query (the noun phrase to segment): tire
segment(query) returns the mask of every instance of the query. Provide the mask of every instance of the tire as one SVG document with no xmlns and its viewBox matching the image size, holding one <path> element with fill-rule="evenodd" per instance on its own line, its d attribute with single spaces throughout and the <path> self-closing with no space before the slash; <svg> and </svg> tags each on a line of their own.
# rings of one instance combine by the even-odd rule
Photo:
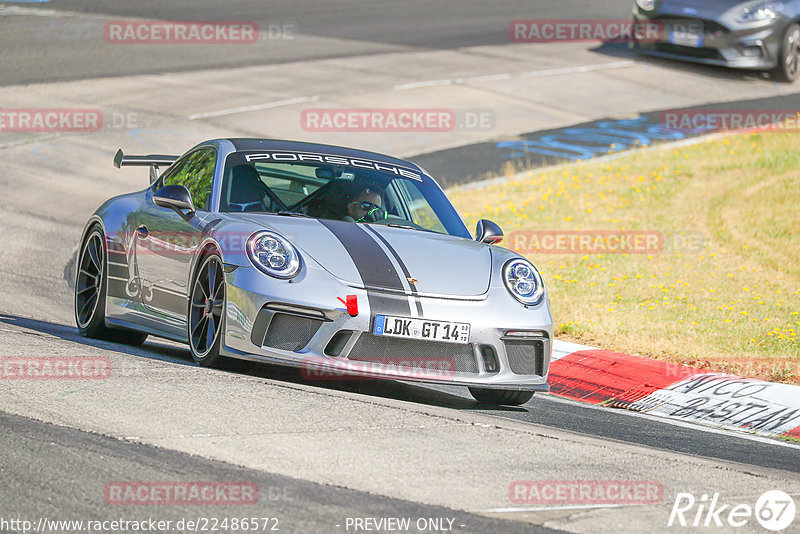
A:
<svg viewBox="0 0 800 534">
<path fill-rule="evenodd" d="M 89 233 L 81 248 L 76 271 L 76 280 L 74 294 L 74 308 L 76 323 L 80 335 L 89 338 L 123 343 L 131 345 L 140 345 L 144 343 L 148 336 L 144 333 L 128 330 L 110 329 L 105 326 L 105 305 L 107 290 L 107 258 L 104 233 L 99 226 L 95 226 Z"/>
<path fill-rule="evenodd" d="M 483 404 L 494 405 L 498 405 L 519 406 L 524 404 L 530 400 L 535 393 L 531 391 L 505 390 L 469 387 L 470 394 L 479 402 Z"/>
<path fill-rule="evenodd" d="M 220 354 L 225 308 L 225 294 L 226 290 L 222 262 L 220 256 L 215 253 L 200 256 L 199 266 L 192 280 L 189 302 L 188 319 L 188 337 L 193 359 L 198 364 L 205 367 L 220 367 L 226 359 Z"/>
<path fill-rule="evenodd" d="M 781 47 L 778 65 L 774 71 L 775 77 L 782 81 L 791 83 L 800 78 L 800 25 L 796 24 L 791 24 L 786 32 Z"/>
</svg>

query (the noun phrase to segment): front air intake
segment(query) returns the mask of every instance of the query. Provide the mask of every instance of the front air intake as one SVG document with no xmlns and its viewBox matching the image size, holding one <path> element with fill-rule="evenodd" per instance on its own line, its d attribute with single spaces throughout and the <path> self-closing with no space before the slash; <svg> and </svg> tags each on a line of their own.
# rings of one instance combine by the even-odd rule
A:
<svg viewBox="0 0 800 534">
<path fill-rule="evenodd" d="M 436 363 L 437 361 L 447 364 L 457 372 L 468 373 L 478 373 L 477 359 L 473 350 L 473 345 L 428 341 L 377 336 L 370 334 L 361 334 L 353 347 L 347 356 L 349 360 L 392 364 L 407 359 Z"/>
<path fill-rule="evenodd" d="M 514 374 L 523 375 L 533 375 L 544 376 L 544 361 L 545 341 L 541 339 L 527 339 L 513 340 L 505 339 L 504 344 L 510 368 Z"/>
<path fill-rule="evenodd" d="M 281 313 L 275 313 L 270 320 L 262 346 L 281 350 L 298 351 L 304 348 L 310 341 L 319 329 L 323 322 L 322 320 Z"/>
</svg>

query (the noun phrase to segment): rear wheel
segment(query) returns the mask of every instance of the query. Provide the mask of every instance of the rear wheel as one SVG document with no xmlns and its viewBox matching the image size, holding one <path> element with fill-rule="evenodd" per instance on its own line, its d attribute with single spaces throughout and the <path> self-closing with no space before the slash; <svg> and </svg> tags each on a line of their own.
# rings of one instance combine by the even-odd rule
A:
<svg viewBox="0 0 800 534">
<path fill-rule="evenodd" d="M 193 358 L 200 365 L 210 367 L 218 367 L 225 358 L 220 355 L 225 295 L 225 283 L 222 263 L 220 257 L 216 254 L 212 254 L 201 257 L 200 266 L 194 277 L 189 305 L 188 323 L 190 346 Z"/>
<path fill-rule="evenodd" d="M 781 48 L 778 67 L 774 71 L 777 77 L 782 80 L 788 82 L 793 82 L 800 78 L 800 25 L 796 24 L 792 24 L 786 31 Z"/>
<path fill-rule="evenodd" d="M 102 230 L 99 226 L 95 226 L 90 232 L 81 249 L 77 267 L 74 301 L 75 317 L 79 332 L 82 336 L 95 339 L 101 339 L 135 345 L 141 345 L 147 339 L 147 334 L 126 330 L 109 329 L 105 325 L 105 305 L 107 289 L 107 262 L 105 242 L 105 237 Z"/>
<path fill-rule="evenodd" d="M 480 403 L 492 405 L 500 405 L 519 406 L 526 403 L 533 397 L 534 393 L 530 391 L 504 390 L 470 387 L 469 390 L 472 396 Z"/>
</svg>

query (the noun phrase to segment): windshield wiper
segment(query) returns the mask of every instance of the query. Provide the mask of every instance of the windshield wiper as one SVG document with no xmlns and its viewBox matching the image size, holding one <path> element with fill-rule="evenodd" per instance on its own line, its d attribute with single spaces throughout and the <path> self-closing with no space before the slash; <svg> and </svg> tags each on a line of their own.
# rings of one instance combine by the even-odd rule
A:
<svg viewBox="0 0 800 534">
<path fill-rule="evenodd" d="M 416 230 L 418 229 L 413 226 L 400 224 L 396 223 L 389 223 L 385 226 L 396 228 L 400 228 Z"/>
</svg>

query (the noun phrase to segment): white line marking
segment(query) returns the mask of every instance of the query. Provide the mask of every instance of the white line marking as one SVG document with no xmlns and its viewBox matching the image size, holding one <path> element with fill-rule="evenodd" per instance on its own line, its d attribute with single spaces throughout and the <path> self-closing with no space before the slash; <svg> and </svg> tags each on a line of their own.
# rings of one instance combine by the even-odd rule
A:
<svg viewBox="0 0 800 534">
<path fill-rule="evenodd" d="M 222 110 L 191 115 L 186 118 L 189 120 L 196 120 L 223 116 L 280 107 L 318 101 L 319 95 L 309 96 L 301 97 L 242 107 Z"/>
<path fill-rule="evenodd" d="M 623 61 L 606 63 L 592 65 L 554 69 L 535 71 L 524 72 L 519 75 L 521 77 L 537 77 L 552 76 L 568 74 L 588 72 L 600 70 L 606 70 L 631 67 L 635 65 L 635 62 L 627 60 Z"/>
<path fill-rule="evenodd" d="M 435 86 L 451 85 L 455 83 L 455 80 L 451 79 L 445 80 L 437 80 L 418 82 L 397 85 L 392 88 L 398 91 Z"/>
<path fill-rule="evenodd" d="M 502 74 L 485 75 L 463 78 L 462 77 L 449 79 L 435 80 L 402 84 L 394 86 L 393 89 L 398 91 L 435 86 L 439 86 L 458 85 L 468 83 L 476 83 L 488 81 L 493 81 L 511 79 L 513 75 L 504 73 Z"/>
<path fill-rule="evenodd" d="M 22 6 L 8 6 L 2 5 L 0 8 L 0 16 L 29 16 L 52 17 L 63 17 L 81 15 L 75 12 L 43 8 L 26 7 Z"/>
<path fill-rule="evenodd" d="M 494 75 L 488 75 L 471 77 L 466 79 L 467 83 L 490 81 L 494 81 L 510 79 L 512 76 L 509 74 L 498 74 Z"/>
<path fill-rule="evenodd" d="M 396 85 L 392 88 L 397 91 L 402 91 L 435 86 L 439 86 L 456 85 L 468 83 L 477 83 L 491 81 L 508 80 L 516 76 L 521 78 L 532 77 L 554 76 L 558 75 L 624 68 L 633 66 L 637 63 L 627 60 L 622 61 L 546 70 L 524 72 L 516 75 L 505 73 L 500 74 L 486 75 L 463 78 L 456 78 L 415 82 Z"/>
<path fill-rule="evenodd" d="M 507 513 L 530 512 L 548 511 L 571 510 L 580 510 L 604 508 L 618 508 L 623 505 L 618 504 L 598 504 L 594 505 L 578 505 L 556 506 L 534 507 L 529 508 L 521 507 L 498 508 L 483 510 L 482 513 Z"/>
</svg>

